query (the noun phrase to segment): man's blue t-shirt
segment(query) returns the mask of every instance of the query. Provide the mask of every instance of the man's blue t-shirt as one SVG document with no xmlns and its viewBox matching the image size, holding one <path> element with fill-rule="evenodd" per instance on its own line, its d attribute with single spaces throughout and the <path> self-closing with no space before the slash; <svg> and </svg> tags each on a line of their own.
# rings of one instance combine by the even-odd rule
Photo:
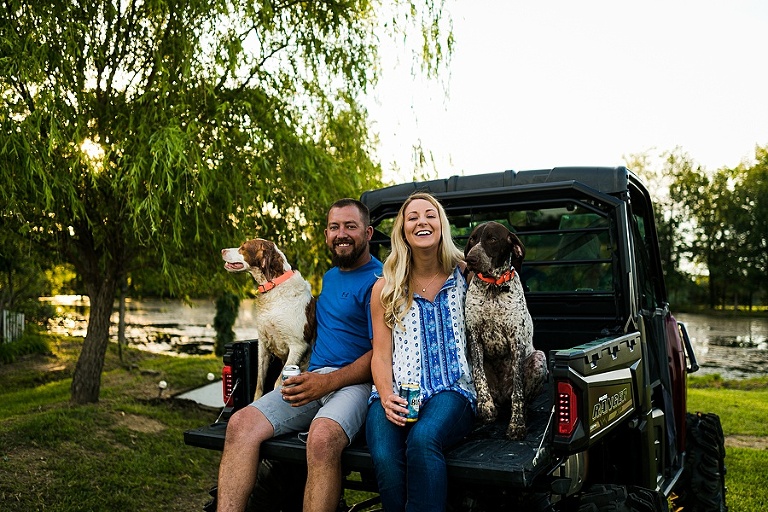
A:
<svg viewBox="0 0 768 512">
<path fill-rule="evenodd" d="M 372 255 L 370 262 L 354 270 L 344 271 L 336 267 L 331 268 L 323 277 L 322 289 L 316 304 L 317 335 L 311 356 L 309 367 L 309 371 L 324 367 L 342 367 L 353 362 L 371 349 L 372 330 L 370 314 L 370 302 L 372 285 L 382 273 L 382 263 Z"/>
</svg>

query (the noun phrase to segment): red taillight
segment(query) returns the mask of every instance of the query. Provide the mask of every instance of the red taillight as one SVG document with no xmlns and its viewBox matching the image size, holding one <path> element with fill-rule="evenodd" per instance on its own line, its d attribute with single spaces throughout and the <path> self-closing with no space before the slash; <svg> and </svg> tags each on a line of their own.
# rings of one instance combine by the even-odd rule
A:
<svg viewBox="0 0 768 512">
<path fill-rule="evenodd" d="M 560 380 L 557 384 L 557 398 L 556 402 L 557 410 L 557 416 L 558 434 L 564 436 L 569 436 L 574 432 L 578 420 L 577 407 L 577 398 L 573 388 L 569 382 Z"/>
<path fill-rule="evenodd" d="M 224 366 L 222 369 L 222 385 L 223 399 L 225 406 L 229 405 L 231 398 L 233 390 L 234 385 L 232 375 L 232 368 L 229 366 Z"/>
</svg>

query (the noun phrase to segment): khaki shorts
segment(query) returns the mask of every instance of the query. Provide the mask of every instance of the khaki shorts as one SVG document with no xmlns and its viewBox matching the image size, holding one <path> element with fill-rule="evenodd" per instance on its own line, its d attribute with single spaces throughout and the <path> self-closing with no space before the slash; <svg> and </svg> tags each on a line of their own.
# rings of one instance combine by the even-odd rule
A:
<svg viewBox="0 0 768 512">
<path fill-rule="evenodd" d="M 271 391 L 250 405 L 261 411 L 273 426 L 275 436 L 298 431 L 303 441 L 306 433 L 312 421 L 316 418 L 328 418 L 339 424 L 346 434 L 350 443 L 360 431 L 364 423 L 367 411 L 367 402 L 370 395 L 371 387 L 370 383 L 347 386 L 324 396 L 320 399 L 300 407 L 294 407 L 283 400 L 279 389 Z M 323 374 L 333 372 L 338 368 L 325 367 L 314 371 Z"/>
</svg>

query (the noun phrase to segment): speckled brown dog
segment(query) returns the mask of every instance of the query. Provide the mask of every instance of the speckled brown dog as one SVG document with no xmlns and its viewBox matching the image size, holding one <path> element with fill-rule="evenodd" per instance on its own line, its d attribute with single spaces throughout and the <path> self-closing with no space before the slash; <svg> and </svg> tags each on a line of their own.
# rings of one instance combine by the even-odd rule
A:
<svg viewBox="0 0 768 512">
<path fill-rule="evenodd" d="M 516 235 L 499 223 L 489 222 L 477 226 L 472 232 L 465 248 L 465 258 L 468 269 L 476 273 L 470 283 L 466 301 L 466 327 L 475 384 L 478 394 L 478 416 L 482 422 L 493 422 L 496 418 L 500 407 L 510 405 L 511 415 L 506 434 L 508 438 L 515 440 L 524 438 L 526 430 L 525 417 L 526 404 L 539 390 L 547 375 L 546 357 L 543 352 L 533 348 L 533 325 L 518 272 L 525 255 L 525 248 Z"/>
</svg>

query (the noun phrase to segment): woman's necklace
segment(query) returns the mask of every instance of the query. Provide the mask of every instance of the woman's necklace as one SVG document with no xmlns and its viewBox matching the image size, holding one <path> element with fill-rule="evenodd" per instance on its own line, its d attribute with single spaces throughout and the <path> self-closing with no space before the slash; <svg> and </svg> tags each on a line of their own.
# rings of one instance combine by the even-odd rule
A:
<svg viewBox="0 0 768 512">
<path fill-rule="evenodd" d="M 426 289 L 430 286 L 441 272 L 442 271 L 438 271 L 427 284 L 422 287 L 422 293 L 426 293 Z M 416 280 L 418 285 L 419 284 L 420 284 L 418 279 L 415 278 L 415 276 L 414 276 L 414 280 Z"/>
</svg>

